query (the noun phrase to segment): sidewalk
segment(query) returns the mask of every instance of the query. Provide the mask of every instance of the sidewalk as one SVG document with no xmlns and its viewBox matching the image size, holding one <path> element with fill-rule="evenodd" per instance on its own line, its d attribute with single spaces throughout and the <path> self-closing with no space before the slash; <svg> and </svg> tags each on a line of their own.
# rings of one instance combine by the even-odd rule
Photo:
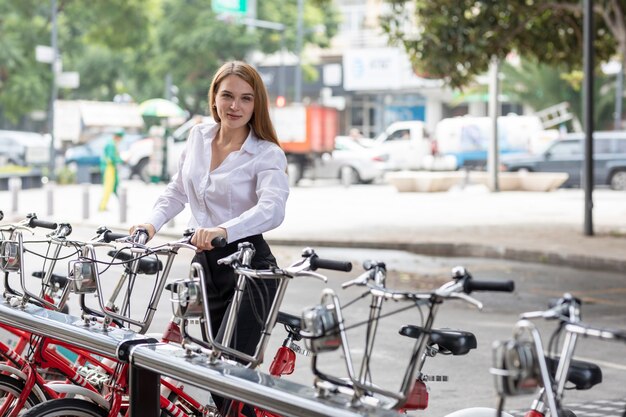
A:
<svg viewBox="0 0 626 417">
<path fill-rule="evenodd" d="M 583 236 L 584 195 L 582 190 L 558 190 L 550 193 L 520 192 L 491 193 L 479 185 L 442 193 L 399 193 L 390 185 L 369 185 L 346 187 L 331 183 L 316 183 L 293 188 L 288 202 L 286 219 L 279 228 L 266 234 L 267 239 L 275 244 L 302 246 L 340 246 L 397 249 L 435 256 L 475 256 L 547 263 L 587 269 L 626 272 L 626 193 L 602 189 L 594 191 L 594 237 Z M 111 198 L 108 212 L 97 212 L 102 191 L 99 185 L 56 186 L 53 190 L 54 209 L 52 216 L 48 215 L 47 191 L 43 189 L 24 190 L 19 193 L 17 213 L 12 213 L 12 194 L 7 191 L 0 192 L 0 208 L 5 214 L 5 221 L 17 220 L 30 212 L 36 212 L 39 218 L 90 226 L 106 225 L 111 228 L 127 230 L 130 225 L 144 221 L 154 202 L 165 186 L 128 181 L 121 184 L 127 191 L 128 209 L 126 219 L 121 218 L 119 200 Z M 172 222 L 160 231 L 178 237 L 186 227 L 190 214 L 187 209 Z M 83 216 L 87 191 L 89 204 L 88 219 Z"/>
</svg>

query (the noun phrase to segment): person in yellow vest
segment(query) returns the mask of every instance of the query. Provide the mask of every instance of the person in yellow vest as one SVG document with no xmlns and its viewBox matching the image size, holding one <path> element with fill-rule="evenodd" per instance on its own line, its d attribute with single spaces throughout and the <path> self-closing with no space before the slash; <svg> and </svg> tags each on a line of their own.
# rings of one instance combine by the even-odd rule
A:
<svg viewBox="0 0 626 417">
<path fill-rule="evenodd" d="M 125 131 L 121 130 L 114 133 L 113 137 L 106 145 L 104 149 L 104 153 L 101 159 L 100 165 L 103 184 L 103 195 L 99 207 L 99 211 L 105 211 L 107 208 L 108 201 L 112 193 L 117 196 L 117 190 L 119 181 L 117 165 L 123 162 L 119 154 L 119 143 L 124 136 Z"/>
</svg>

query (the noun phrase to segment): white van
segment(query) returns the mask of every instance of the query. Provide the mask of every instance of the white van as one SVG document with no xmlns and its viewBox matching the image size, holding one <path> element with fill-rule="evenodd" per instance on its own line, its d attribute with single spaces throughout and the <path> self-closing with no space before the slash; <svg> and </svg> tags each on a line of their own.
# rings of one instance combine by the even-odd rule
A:
<svg viewBox="0 0 626 417">
<path fill-rule="evenodd" d="M 434 135 L 439 153 L 455 158 L 455 168 L 470 167 L 482 167 L 486 165 L 488 151 L 492 135 L 492 121 L 491 117 L 460 116 L 460 117 L 442 119 L 436 126 Z M 499 155 L 533 152 L 543 148 L 547 143 L 558 135 L 557 130 L 545 131 L 539 118 L 535 116 L 521 116 L 513 114 L 498 117 L 498 133 Z"/>
</svg>

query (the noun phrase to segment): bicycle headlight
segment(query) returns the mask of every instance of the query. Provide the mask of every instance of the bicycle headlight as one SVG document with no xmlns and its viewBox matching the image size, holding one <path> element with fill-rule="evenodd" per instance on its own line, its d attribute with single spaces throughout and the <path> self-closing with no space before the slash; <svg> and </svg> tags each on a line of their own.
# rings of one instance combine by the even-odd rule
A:
<svg viewBox="0 0 626 417">
<path fill-rule="evenodd" d="M 170 286 L 171 294 L 170 300 L 172 304 L 173 314 L 179 318 L 201 318 L 204 312 L 203 307 L 202 293 L 199 278 L 191 278 L 176 281 Z"/>
<path fill-rule="evenodd" d="M 503 342 L 495 342 L 493 346 L 493 367 L 489 370 L 495 377 L 495 383 L 497 392 L 501 395 L 509 396 L 530 394 L 534 392 L 541 382 L 541 375 L 538 363 L 536 351 L 532 343 L 528 341 L 511 340 Z"/>
<path fill-rule="evenodd" d="M 20 265 L 20 259 L 19 246 L 18 242 L 14 241 L 5 240 L 0 243 L 0 270 L 7 272 L 14 272 L 19 271 Z"/>
<path fill-rule="evenodd" d="M 97 275 L 96 266 L 93 261 L 84 259 L 86 260 L 78 260 L 69 264 L 70 270 L 68 275 L 69 287 L 70 291 L 77 294 L 83 294 L 94 293 L 97 289 Z"/>
<path fill-rule="evenodd" d="M 302 314 L 302 329 L 301 333 L 305 340 L 305 345 L 307 349 L 315 353 L 335 350 L 341 346 L 341 337 L 339 329 L 339 320 L 335 305 L 328 297 L 323 297 L 321 304 L 305 309 Z"/>
</svg>

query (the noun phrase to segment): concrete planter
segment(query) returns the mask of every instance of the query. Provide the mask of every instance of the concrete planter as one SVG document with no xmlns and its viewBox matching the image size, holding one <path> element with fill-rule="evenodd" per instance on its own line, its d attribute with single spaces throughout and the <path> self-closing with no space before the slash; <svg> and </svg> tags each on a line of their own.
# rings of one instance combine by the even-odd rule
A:
<svg viewBox="0 0 626 417">
<path fill-rule="evenodd" d="M 399 171 L 386 173 L 385 179 L 400 192 L 442 192 L 465 182 L 469 184 L 481 184 L 489 187 L 489 173 L 482 171 L 472 171 L 468 173 L 461 171 Z M 568 174 L 563 173 L 515 172 L 499 172 L 498 177 L 500 191 L 526 191 L 545 192 L 552 191 L 560 187 L 568 179 Z"/>
</svg>

